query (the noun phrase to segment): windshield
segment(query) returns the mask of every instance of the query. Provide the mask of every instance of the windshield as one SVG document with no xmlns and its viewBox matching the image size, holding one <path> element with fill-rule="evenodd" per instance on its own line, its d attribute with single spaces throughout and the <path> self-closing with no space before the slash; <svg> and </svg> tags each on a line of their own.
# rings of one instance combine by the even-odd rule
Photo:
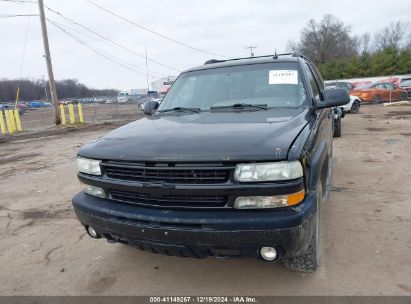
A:
<svg viewBox="0 0 411 304">
<path fill-rule="evenodd" d="M 306 101 L 306 96 L 300 71 L 296 62 L 280 62 L 278 63 L 243 65 L 202 70 L 184 73 L 175 82 L 159 107 L 159 112 L 179 107 L 200 109 L 202 111 L 208 111 L 212 108 L 228 106 L 239 104 L 259 105 L 264 104 L 269 108 L 282 107 L 300 107 Z"/>
<path fill-rule="evenodd" d="M 408 80 L 403 82 L 399 85 L 402 87 L 404 87 L 411 86 L 411 80 Z"/>
</svg>

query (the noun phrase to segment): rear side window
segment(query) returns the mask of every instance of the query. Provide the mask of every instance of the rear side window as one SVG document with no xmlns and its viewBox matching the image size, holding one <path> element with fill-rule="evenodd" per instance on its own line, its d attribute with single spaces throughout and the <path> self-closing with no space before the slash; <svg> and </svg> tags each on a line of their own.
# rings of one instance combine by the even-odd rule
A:
<svg viewBox="0 0 411 304">
<path fill-rule="evenodd" d="M 313 73 L 314 76 L 317 82 L 318 86 L 320 90 L 324 90 L 324 82 L 322 77 L 320 73 L 317 68 L 313 65 L 309 65 L 310 68 Z"/>
<path fill-rule="evenodd" d="M 386 89 L 392 90 L 393 89 L 394 89 L 393 85 L 389 83 L 385 83 L 387 84 L 384 84 Z"/>
</svg>

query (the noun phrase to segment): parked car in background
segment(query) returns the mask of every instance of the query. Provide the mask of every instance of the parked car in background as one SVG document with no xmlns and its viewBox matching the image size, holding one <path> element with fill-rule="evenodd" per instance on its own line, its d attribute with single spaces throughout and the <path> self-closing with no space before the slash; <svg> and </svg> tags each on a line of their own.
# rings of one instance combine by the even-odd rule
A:
<svg viewBox="0 0 411 304">
<path fill-rule="evenodd" d="M 349 113 L 358 113 L 358 112 L 360 108 L 361 102 L 360 98 L 356 96 L 350 95 L 350 101 L 348 104 L 341 106 L 341 110 L 343 111 L 343 114 L 348 112 Z M 326 88 L 342 88 L 346 90 L 348 92 L 355 87 L 351 83 L 347 82 L 328 82 L 324 84 Z M 339 84 L 338 86 L 335 84 Z M 344 83 L 343 84 L 343 85 L 340 84 Z"/>
<path fill-rule="evenodd" d="M 22 115 L 26 112 L 27 108 L 27 106 L 26 105 L 21 103 L 17 104 L 17 106 L 13 103 L 2 103 L 4 104 L 0 104 L 0 110 L 12 110 L 16 108 L 16 106 L 18 110 L 20 115 Z"/>
<path fill-rule="evenodd" d="M 384 101 L 404 100 L 407 99 L 407 91 L 396 87 L 392 83 L 384 82 L 376 82 L 373 83 L 361 85 L 355 88 L 349 92 L 349 94 L 355 96 L 359 97 L 361 101 L 370 102 L 377 104 Z"/>
<path fill-rule="evenodd" d="M 407 92 L 407 98 L 410 99 L 411 97 L 411 80 L 407 80 L 405 81 L 400 83 L 399 88 L 403 90 L 406 90 Z"/>
<path fill-rule="evenodd" d="M 346 105 L 342 106 L 343 111 L 345 112 L 354 113 L 358 113 L 361 105 L 361 99 L 356 96 L 350 95 L 350 102 Z"/>
<path fill-rule="evenodd" d="M 28 107 L 25 103 L 18 103 L 17 106 L 18 109 L 21 109 L 25 111 L 29 108 Z"/>
<path fill-rule="evenodd" d="M 26 104 L 22 103 L 18 103 L 16 106 L 16 108 L 19 110 L 19 114 L 22 115 L 27 111 L 28 107 Z"/>
<path fill-rule="evenodd" d="M 27 103 L 28 108 L 37 108 L 50 107 L 51 105 L 50 103 L 41 101 L 32 101 Z"/>
<path fill-rule="evenodd" d="M 411 77 L 407 76 L 394 76 L 392 77 L 386 78 L 382 80 L 378 81 L 380 82 L 387 83 L 385 82 L 392 83 L 394 86 L 398 87 L 404 82 L 410 80 L 411 80 Z"/>
<path fill-rule="evenodd" d="M 332 87 L 346 89 L 344 90 L 349 91 L 353 89 L 354 89 L 354 85 L 352 83 L 344 81 L 332 81 L 330 82 L 325 82 L 325 86 L 328 87 Z"/>
<path fill-rule="evenodd" d="M 361 85 L 373 83 L 370 81 L 356 81 L 358 82 L 353 82 L 351 83 L 354 87 L 355 88 Z"/>
<path fill-rule="evenodd" d="M 8 103 L 3 103 L 1 104 L 0 105 L 0 110 L 7 110 L 14 109 L 14 104 Z"/>
</svg>

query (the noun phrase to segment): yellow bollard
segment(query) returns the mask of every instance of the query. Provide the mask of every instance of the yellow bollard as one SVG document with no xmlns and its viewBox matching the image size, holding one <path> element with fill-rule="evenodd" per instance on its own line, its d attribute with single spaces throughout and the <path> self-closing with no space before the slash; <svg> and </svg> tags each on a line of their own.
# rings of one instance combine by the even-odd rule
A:
<svg viewBox="0 0 411 304">
<path fill-rule="evenodd" d="M 14 112 L 13 110 L 9 110 L 9 113 L 11 124 L 12 129 L 13 133 L 16 131 L 16 125 L 15 121 Z"/>
<path fill-rule="evenodd" d="M 69 110 L 70 122 L 72 124 L 74 124 L 76 121 L 74 113 L 74 106 L 73 104 L 69 104 L 68 106 Z"/>
<path fill-rule="evenodd" d="M 63 126 L 66 125 L 66 120 L 64 106 L 63 104 L 60 105 L 61 121 Z"/>
<path fill-rule="evenodd" d="M 5 122 L 3 116 L 3 111 L 0 111 L 0 129 L 2 134 L 6 134 L 7 130 L 6 132 Z"/>
<path fill-rule="evenodd" d="M 13 133 L 13 129 L 12 129 L 10 117 L 9 110 L 5 110 L 5 115 L 7 127 L 9 133 L 11 134 Z"/>
<path fill-rule="evenodd" d="M 5 110 L 5 115 L 7 127 L 7 129 L 10 135 L 11 133 L 12 135 L 13 131 L 11 123 L 10 115 L 9 110 Z"/>
<path fill-rule="evenodd" d="M 84 119 L 83 114 L 82 104 L 80 103 L 78 103 L 78 109 L 79 119 L 80 123 L 84 123 Z"/>
<path fill-rule="evenodd" d="M 15 109 L 14 112 L 14 116 L 15 118 L 17 131 L 22 131 L 22 127 L 20 118 L 18 109 Z"/>
</svg>

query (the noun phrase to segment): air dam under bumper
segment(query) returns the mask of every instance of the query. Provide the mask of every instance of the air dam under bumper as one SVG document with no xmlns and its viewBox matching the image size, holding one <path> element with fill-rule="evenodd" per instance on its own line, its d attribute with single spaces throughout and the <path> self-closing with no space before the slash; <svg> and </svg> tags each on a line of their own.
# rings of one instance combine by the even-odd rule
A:
<svg viewBox="0 0 411 304">
<path fill-rule="evenodd" d="M 75 212 L 82 225 L 86 227 L 91 226 L 101 235 L 109 240 L 129 244 L 143 250 L 170 255 L 202 258 L 209 257 L 259 257 L 257 250 L 263 246 L 275 247 L 278 252 L 279 256 L 297 256 L 303 254 L 308 247 L 313 234 L 314 226 L 313 215 L 316 210 L 315 193 L 309 194 L 302 203 L 295 207 L 277 210 L 168 210 L 153 208 L 143 208 L 96 197 L 80 192 L 72 200 Z"/>
</svg>

